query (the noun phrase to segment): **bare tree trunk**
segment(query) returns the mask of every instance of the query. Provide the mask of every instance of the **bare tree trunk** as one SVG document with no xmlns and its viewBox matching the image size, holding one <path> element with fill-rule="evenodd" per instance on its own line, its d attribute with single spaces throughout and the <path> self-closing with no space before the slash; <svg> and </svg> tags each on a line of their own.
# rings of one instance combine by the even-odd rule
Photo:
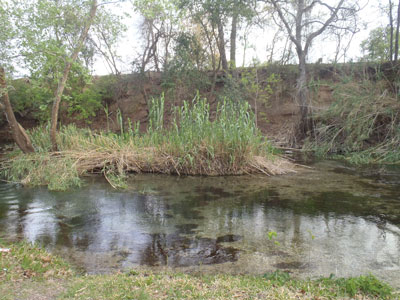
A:
<svg viewBox="0 0 400 300">
<path fill-rule="evenodd" d="M 215 53 L 213 43 L 213 35 L 215 38 L 215 29 L 213 25 L 214 24 L 211 24 L 212 28 L 212 37 L 210 34 L 207 28 L 206 23 L 205 25 L 201 18 L 198 21 L 202 27 L 203 30 L 207 40 L 211 56 L 212 63 L 213 79 L 211 87 L 211 94 L 213 94 L 215 89 L 217 74 L 216 60 Z"/>
<path fill-rule="evenodd" d="M 255 66 L 255 74 L 256 94 L 254 98 L 255 112 L 255 125 L 258 129 L 258 110 L 257 103 L 259 95 L 259 85 L 260 87 L 258 73 L 258 68 L 259 67 Z"/>
<path fill-rule="evenodd" d="M 167 36 L 164 38 L 166 39 L 165 43 L 164 64 L 163 62 L 164 68 L 163 66 L 164 71 L 166 71 L 168 66 L 169 60 L 169 55 L 170 57 L 169 50 L 169 46 L 172 40 L 173 31 L 173 27 L 172 24 L 169 28 Z M 168 24 L 167 27 L 168 29 Z"/>
<path fill-rule="evenodd" d="M 153 41 L 158 41 L 159 31 L 158 31 L 156 35 L 153 30 L 149 33 L 151 33 L 151 37 L 154 46 L 153 55 L 154 66 L 157 72 L 160 72 L 159 66 L 158 51 L 157 46 L 157 42 L 155 42 Z M 153 25 L 155 28 L 154 24 Z"/>
<path fill-rule="evenodd" d="M 218 46 L 220 54 L 221 61 L 223 70 L 226 71 L 228 70 L 228 65 L 226 56 L 225 43 L 224 32 L 221 16 L 218 16 L 217 26 L 218 28 Z"/>
<path fill-rule="evenodd" d="M 216 60 L 215 50 L 216 50 L 213 46 L 212 39 L 205 29 L 206 34 L 210 49 L 210 51 L 212 59 L 212 64 L 213 78 L 211 88 L 211 95 L 214 94 L 217 78 L 217 72 L 218 72 Z M 213 34 L 215 37 L 215 30 L 213 26 L 212 31 L 213 29 Z"/>
<path fill-rule="evenodd" d="M 268 63 L 272 63 L 273 62 L 273 58 L 275 49 L 275 45 L 277 44 L 278 34 L 279 36 L 279 31 L 278 31 L 276 32 L 275 33 L 272 41 L 272 45 L 270 49 L 270 53 L 268 61 Z"/>
<path fill-rule="evenodd" d="M 289 1 L 269 0 L 272 4 L 282 23 L 290 39 L 296 48 L 296 50 L 299 60 L 299 76 L 297 80 L 297 89 L 296 98 L 300 107 L 300 120 L 298 128 L 298 133 L 304 137 L 311 128 L 312 124 L 308 118 L 309 110 L 307 80 L 306 58 L 312 43 L 315 38 L 320 35 L 331 25 L 339 20 L 338 15 L 339 11 L 349 9 L 342 6 L 346 0 L 340 0 L 335 7 L 332 7 L 323 1 L 307 1 L 303 0 Z M 318 21 L 321 25 L 319 28 L 312 32 L 307 32 L 308 27 L 303 24 L 305 23 L 313 23 L 312 19 L 307 21 L 307 19 L 314 7 L 318 4 L 328 8 L 330 12 L 327 18 L 324 22 Z M 283 7 L 286 4 L 290 6 Z M 293 11 L 288 11 L 293 8 Z"/>
<path fill-rule="evenodd" d="M 4 101 L 3 109 L 4 107 L 6 117 L 11 129 L 13 138 L 16 143 L 21 150 L 25 153 L 33 153 L 34 149 L 31 142 L 29 137 L 26 133 L 22 126 L 18 123 L 16 119 L 9 99 L 5 77 L 5 72 L 3 67 L 0 67 L 0 89 L 4 89 L 3 96 L 3 103 Z"/>
<path fill-rule="evenodd" d="M 62 77 L 58 84 L 57 90 L 55 94 L 55 99 L 53 104 L 51 118 L 51 122 L 50 137 L 52 145 L 52 150 L 57 152 L 58 148 L 56 137 L 57 135 L 57 128 L 59 108 L 61 100 L 62 95 L 68 78 L 69 73 L 73 63 L 75 62 L 87 36 L 91 25 L 93 22 L 96 13 L 97 7 L 97 0 L 93 0 L 92 2 L 88 20 L 87 20 L 85 25 L 79 38 L 77 45 L 72 54 L 68 59 L 66 63 Z"/>
<path fill-rule="evenodd" d="M 339 59 L 340 52 L 341 48 L 342 40 L 342 36 L 341 32 L 335 32 L 334 34 L 336 35 L 337 41 L 335 54 L 334 61 L 334 65 L 336 65 L 338 63 Z"/>
<path fill-rule="evenodd" d="M 236 68 L 236 47 L 237 27 L 238 17 L 237 13 L 235 13 L 232 18 L 232 23 L 230 41 L 230 67 L 233 68 L 231 69 Z"/>
<path fill-rule="evenodd" d="M 309 113 L 308 95 L 307 80 L 306 59 L 306 55 L 303 53 L 299 55 L 299 76 L 297 80 L 297 93 L 296 97 L 299 103 L 300 109 L 300 116 L 299 133 L 302 137 L 306 136 L 306 135 L 310 128 L 309 127 L 308 113 Z"/>
<path fill-rule="evenodd" d="M 389 59 L 392 63 L 393 59 L 393 37 L 394 33 L 393 14 L 393 5 L 392 0 L 389 0 L 389 15 L 390 33 L 390 54 L 389 52 L 390 59 Z"/>
<path fill-rule="evenodd" d="M 400 0 L 399 1 L 397 15 L 396 33 L 395 42 L 395 49 L 394 60 L 396 63 L 398 59 L 399 45 L 399 37 L 400 19 Z"/>
<path fill-rule="evenodd" d="M 287 37 L 285 43 L 284 48 L 282 52 L 282 57 L 281 55 L 280 63 L 281 65 L 285 65 L 289 59 L 291 50 L 291 43 L 290 37 Z M 286 54 L 287 52 L 289 53 L 288 55 Z"/>
<path fill-rule="evenodd" d="M 244 37 L 243 53 L 242 67 L 246 66 L 245 65 L 246 56 L 247 44 L 248 42 L 247 37 Z"/>
</svg>

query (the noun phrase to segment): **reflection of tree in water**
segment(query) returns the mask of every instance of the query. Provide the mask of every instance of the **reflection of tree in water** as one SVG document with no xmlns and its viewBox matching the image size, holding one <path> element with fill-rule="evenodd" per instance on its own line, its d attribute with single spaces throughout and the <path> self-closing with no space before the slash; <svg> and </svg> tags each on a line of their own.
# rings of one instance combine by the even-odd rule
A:
<svg viewBox="0 0 400 300">
<path fill-rule="evenodd" d="M 141 211 L 145 212 L 152 220 L 157 222 L 163 225 L 166 221 L 166 219 L 170 218 L 170 215 L 167 213 L 169 209 L 169 205 L 166 202 L 162 197 L 158 197 L 151 195 L 138 195 L 137 198 L 137 203 L 142 203 L 143 206 Z"/>
<path fill-rule="evenodd" d="M 206 265 L 237 261 L 239 251 L 231 247 L 224 247 L 218 244 L 217 240 L 208 238 L 188 237 L 183 237 L 176 233 L 172 234 L 151 234 L 151 242 L 144 250 L 140 258 L 140 264 L 154 266 L 158 265 L 179 266 Z"/>
<path fill-rule="evenodd" d="M 23 238 L 26 228 L 30 224 L 26 222 L 26 219 L 29 215 L 28 210 L 32 202 L 32 195 L 28 190 L 19 188 L 14 185 L 8 184 L 0 184 L 0 233 L 6 232 L 8 236 L 15 238 Z"/>
</svg>

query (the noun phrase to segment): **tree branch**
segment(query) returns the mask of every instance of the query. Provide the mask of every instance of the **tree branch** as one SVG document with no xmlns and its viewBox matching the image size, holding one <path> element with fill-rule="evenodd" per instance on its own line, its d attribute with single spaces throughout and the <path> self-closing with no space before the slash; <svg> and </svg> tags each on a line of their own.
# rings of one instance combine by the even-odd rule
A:
<svg viewBox="0 0 400 300">
<path fill-rule="evenodd" d="M 317 0 L 314 0 L 316 1 L 313 1 L 310 5 L 305 7 L 303 10 L 304 13 L 306 13 L 311 10 L 313 10 L 311 9 L 315 6 L 314 5 L 321 1 Z"/>
<path fill-rule="evenodd" d="M 99 7 L 105 5 L 120 3 L 126 2 L 123 0 L 118 0 L 116 1 L 112 1 L 100 3 L 96 6 Z"/>
<path fill-rule="evenodd" d="M 341 9 L 344 2 L 344 0 L 340 0 L 339 4 L 336 7 L 329 18 L 328 19 L 321 27 L 321 28 L 316 31 L 312 33 L 307 37 L 306 42 L 304 49 L 306 53 L 307 53 L 309 46 L 310 46 L 313 39 L 321 34 L 335 19 L 339 10 Z M 325 6 L 329 7 L 328 5 Z"/>
<path fill-rule="evenodd" d="M 301 49 L 301 41 L 298 41 L 295 36 L 294 36 L 291 28 L 289 24 L 285 18 L 282 11 L 280 6 L 278 5 L 278 1 L 274 0 L 271 0 L 272 3 L 279 16 L 285 27 L 291 40 L 296 46 L 297 47 Z"/>
</svg>

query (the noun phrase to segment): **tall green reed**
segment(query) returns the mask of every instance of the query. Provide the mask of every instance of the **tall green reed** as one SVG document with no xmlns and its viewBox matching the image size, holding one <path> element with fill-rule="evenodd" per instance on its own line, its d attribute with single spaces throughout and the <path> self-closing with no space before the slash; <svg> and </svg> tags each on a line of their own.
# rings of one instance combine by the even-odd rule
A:
<svg viewBox="0 0 400 300">
<path fill-rule="evenodd" d="M 32 185 L 39 185 L 43 184 L 53 189 L 66 189 L 80 184 L 79 176 L 82 175 L 82 169 L 78 172 L 77 166 L 82 159 L 88 164 L 99 167 L 109 181 L 114 182 L 116 186 L 122 186 L 126 176 L 125 171 L 137 167 L 137 161 L 128 161 L 123 157 L 136 153 L 140 153 L 140 163 L 148 168 L 156 160 L 167 169 L 158 171 L 169 172 L 171 166 L 168 162 L 173 162 L 173 171 L 189 174 L 235 174 L 240 173 L 241 168 L 245 167 L 246 161 L 257 155 L 265 156 L 271 149 L 255 125 L 254 115 L 248 103 L 224 99 L 217 107 L 213 114 L 207 99 L 203 98 L 198 94 L 190 101 L 185 101 L 182 106 L 173 108 L 172 119 L 168 127 L 164 126 L 165 108 L 163 95 L 151 100 L 149 112 L 149 125 L 146 133 L 139 133 L 139 123 L 118 134 L 110 132 L 94 132 L 89 129 L 80 129 L 74 125 L 62 126 L 57 135 L 60 153 L 56 154 L 51 152 L 51 145 L 48 126 L 43 126 L 29 131 L 36 153 L 30 156 L 22 154 L 18 155 L 8 162 L 2 169 L 3 176 L 14 181 L 27 182 Z"/>
</svg>

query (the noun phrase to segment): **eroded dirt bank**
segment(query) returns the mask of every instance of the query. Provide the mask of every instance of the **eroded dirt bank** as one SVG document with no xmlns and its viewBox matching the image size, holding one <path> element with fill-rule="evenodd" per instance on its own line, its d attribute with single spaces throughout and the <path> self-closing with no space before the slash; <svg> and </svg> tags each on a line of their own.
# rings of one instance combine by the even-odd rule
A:
<svg viewBox="0 0 400 300">
<path fill-rule="evenodd" d="M 95 130 L 109 130 L 117 132 L 121 128 L 117 120 L 118 110 L 122 113 L 125 127 L 129 127 L 128 123 L 140 122 L 140 130 L 146 130 L 148 123 L 148 101 L 153 97 L 158 97 L 161 93 L 165 93 L 165 123 L 167 127 L 172 117 L 172 107 L 181 105 L 183 101 L 192 99 L 196 91 L 178 85 L 172 90 L 165 87 L 163 74 L 151 72 L 142 77 L 137 74 L 122 75 L 117 84 L 119 89 L 113 96 L 102 99 L 102 105 L 108 108 L 108 115 L 104 109 L 98 109 L 96 116 L 86 120 L 81 120 L 75 115 L 68 114 L 65 102 L 61 109 L 60 118 L 60 124 L 67 124 L 74 123 L 79 127 L 89 127 Z M 272 74 L 276 74 L 279 81 L 271 84 L 272 92 L 267 101 L 260 101 L 257 105 L 257 125 L 275 146 L 293 146 L 293 141 L 298 144 L 302 142 L 293 140 L 293 129 L 298 119 L 298 106 L 295 100 L 295 91 L 297 71 L 297 66 L 293 65 L 287 66 L 272 66 L 258 69 L 260 80 L 266 79 Z M 316 64 L 309 66 L 310 76 L 311 111 L 315 112 L 327 109 L 333 100 L 333 85 L 341 81 L 344 76 L 353 76 L 354 81 L 368 73 L 372 80 L 377 71 L 377 67 L 361 65 L 347 65 L 337 66 Z M 226 76 L 221 73 L 217 78 L 214 92 L 209 89 L 200 90 L 200 94 L 208 99 L 211 107 L 211 111 L 215 111 L 223 93 L 226 83 Z M 40 122 L 32 117 L 30 113 L 16 113 L 17 120 L 27 129 L 37 126 Z M 0 145 L 13 141 L 6 121 L 4 117 L 0 119 Z M 249 69 L 239 69 L 237 75 L 240 79 L 243 73 L 248 72 Z M 247 99 L 255 111 L 254 99 Z M 390 75 L 393 70 L 385 70 Z"/>
</svg>

